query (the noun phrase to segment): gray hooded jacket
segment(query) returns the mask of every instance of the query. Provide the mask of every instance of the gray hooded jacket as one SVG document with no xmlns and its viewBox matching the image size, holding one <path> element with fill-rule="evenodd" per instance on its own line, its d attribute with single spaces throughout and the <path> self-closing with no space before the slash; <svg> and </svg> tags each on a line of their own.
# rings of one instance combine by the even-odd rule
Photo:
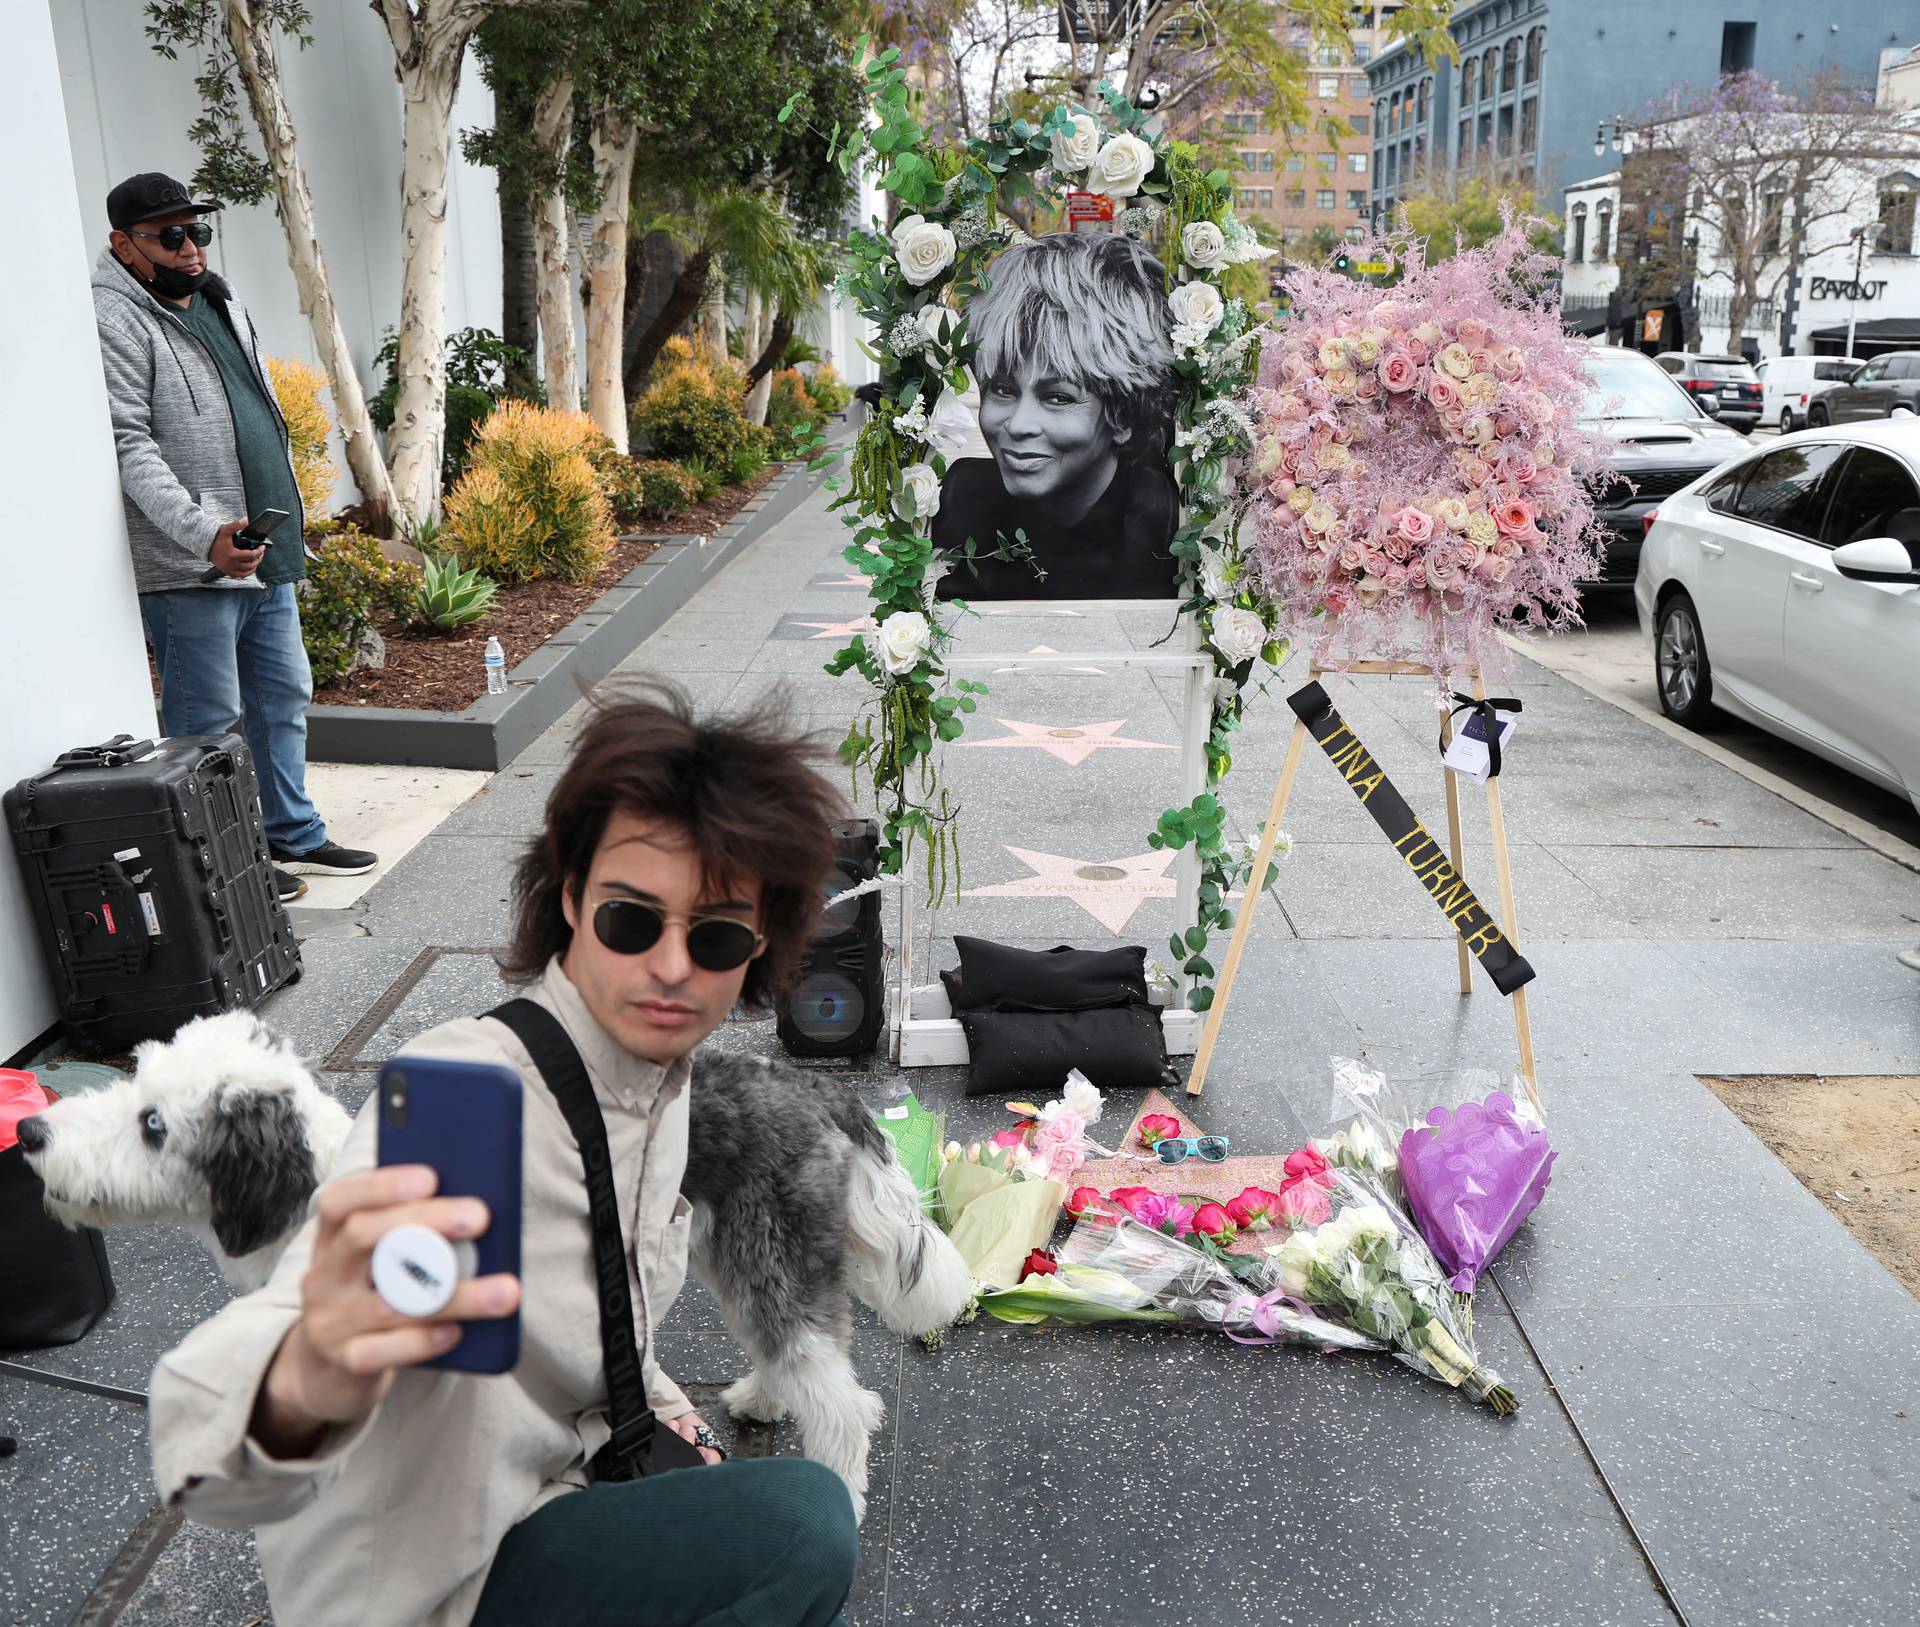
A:
<svg viewBox="0 0 1920 1627">
<path fill-rule="evenodd" d="M 144 593 L 201 586 L 216 529 L 246 512 L 245 484 L 226 391 L 212 354 L 171 307 L 150 294 L 108 248 L 100 254 L 91 281 L 137 590 Z M 278 417 L 278 406 L 250 317 L 217 275 L 204 288 L 220 299 Z M 259 590 L 256 579 L 221 579 L 215 587 Z M 301 514 L 292 535 L 305 529 Z"/>
</svg>

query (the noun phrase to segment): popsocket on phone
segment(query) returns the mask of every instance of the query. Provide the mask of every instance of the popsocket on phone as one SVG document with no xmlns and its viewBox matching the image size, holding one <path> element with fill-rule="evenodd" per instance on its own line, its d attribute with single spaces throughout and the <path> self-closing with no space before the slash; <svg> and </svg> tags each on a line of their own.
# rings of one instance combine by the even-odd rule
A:
<svg viewBox="0 0 1920 1627">
<path fill-rule="evenodd" d="M 460 1281 L 476 1272 L 477 1255 L 472 1241 L 454 1242 L 423 1225 L 409 1224 L 393 1228 L 381 1237 L 372 1254 L 371 1269 L 375 1290 L 394 1311 L 411 1317 L 431 1317 L 445 1309 Z"/>
</svg>

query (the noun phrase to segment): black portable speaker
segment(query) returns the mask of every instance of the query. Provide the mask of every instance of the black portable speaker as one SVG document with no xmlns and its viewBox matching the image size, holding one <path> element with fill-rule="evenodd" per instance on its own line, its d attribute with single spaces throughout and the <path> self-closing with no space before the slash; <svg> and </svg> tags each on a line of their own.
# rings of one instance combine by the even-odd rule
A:
<svg viewBox="0 0 1920 1627">
<path fill-rule="evenodd" d="M 785 1050 L 795 1057 L 854 1056 L 870 1053 L 878 1042 L 885 1020 L 883 941 L 879 892 L 874 890 L 827 910 L 805 957 L 797 981 L 777 1006 L 777 1034 Z M 878 872 L 879 827 L 874 820 L 852 820 L 833 826 L 836 860 L 823 892 L 829 899 L 875 877 Z"/>
</svg>

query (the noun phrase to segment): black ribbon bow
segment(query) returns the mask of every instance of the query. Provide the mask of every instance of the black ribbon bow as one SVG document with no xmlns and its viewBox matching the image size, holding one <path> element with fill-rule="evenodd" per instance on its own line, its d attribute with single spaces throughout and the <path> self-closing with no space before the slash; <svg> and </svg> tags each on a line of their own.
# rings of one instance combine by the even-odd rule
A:
<svg viewBox="0 0 1920 1627">
<path fill-rule="evenodd" d="M 1498 777 L 1502 767 L 1499 721 L 1495 715 L 1496 709 L 1516 715 L 1523 710 L 1521 700 L 1511 697 L 1476 697 L 1453 692 L 1451 697 L 1454 703 L 1449 717 L 1464 711 L 1480 716 L 1483 720 L 1489 759 L 1489 778 Z M 1447 735 L 1443 725 L 1440 746 L 1443 753 L 1447 748 Z"/>
</svg>

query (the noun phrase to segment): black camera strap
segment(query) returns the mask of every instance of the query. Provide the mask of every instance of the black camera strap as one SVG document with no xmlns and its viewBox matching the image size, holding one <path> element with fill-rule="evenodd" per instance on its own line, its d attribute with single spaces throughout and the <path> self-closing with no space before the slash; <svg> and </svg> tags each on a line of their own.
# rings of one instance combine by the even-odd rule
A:
<svg viewBox="0 0 1920 1627">
<path fill-rule="evenodd" d="M 694 1448 L 673 1431 L 660 1431 L 647 1399 L 642 1362 L 636 1342 L 625 1247 L 604 1122 L 585 1064 L 565 1028 L 551 1012 L 528 998 L 518 998 L 485 1013 L 506 1025 L 520 1040 L 558 1104 L 581 1153 L 590 1208 L 603 1356 L 608 1388 L 612 1436 L 588 1468 L 594 1481 L 624 1481 L 702 1461 Z M 656 1461 L 656 1443 L 664 1448 Z"/>
</svg>

